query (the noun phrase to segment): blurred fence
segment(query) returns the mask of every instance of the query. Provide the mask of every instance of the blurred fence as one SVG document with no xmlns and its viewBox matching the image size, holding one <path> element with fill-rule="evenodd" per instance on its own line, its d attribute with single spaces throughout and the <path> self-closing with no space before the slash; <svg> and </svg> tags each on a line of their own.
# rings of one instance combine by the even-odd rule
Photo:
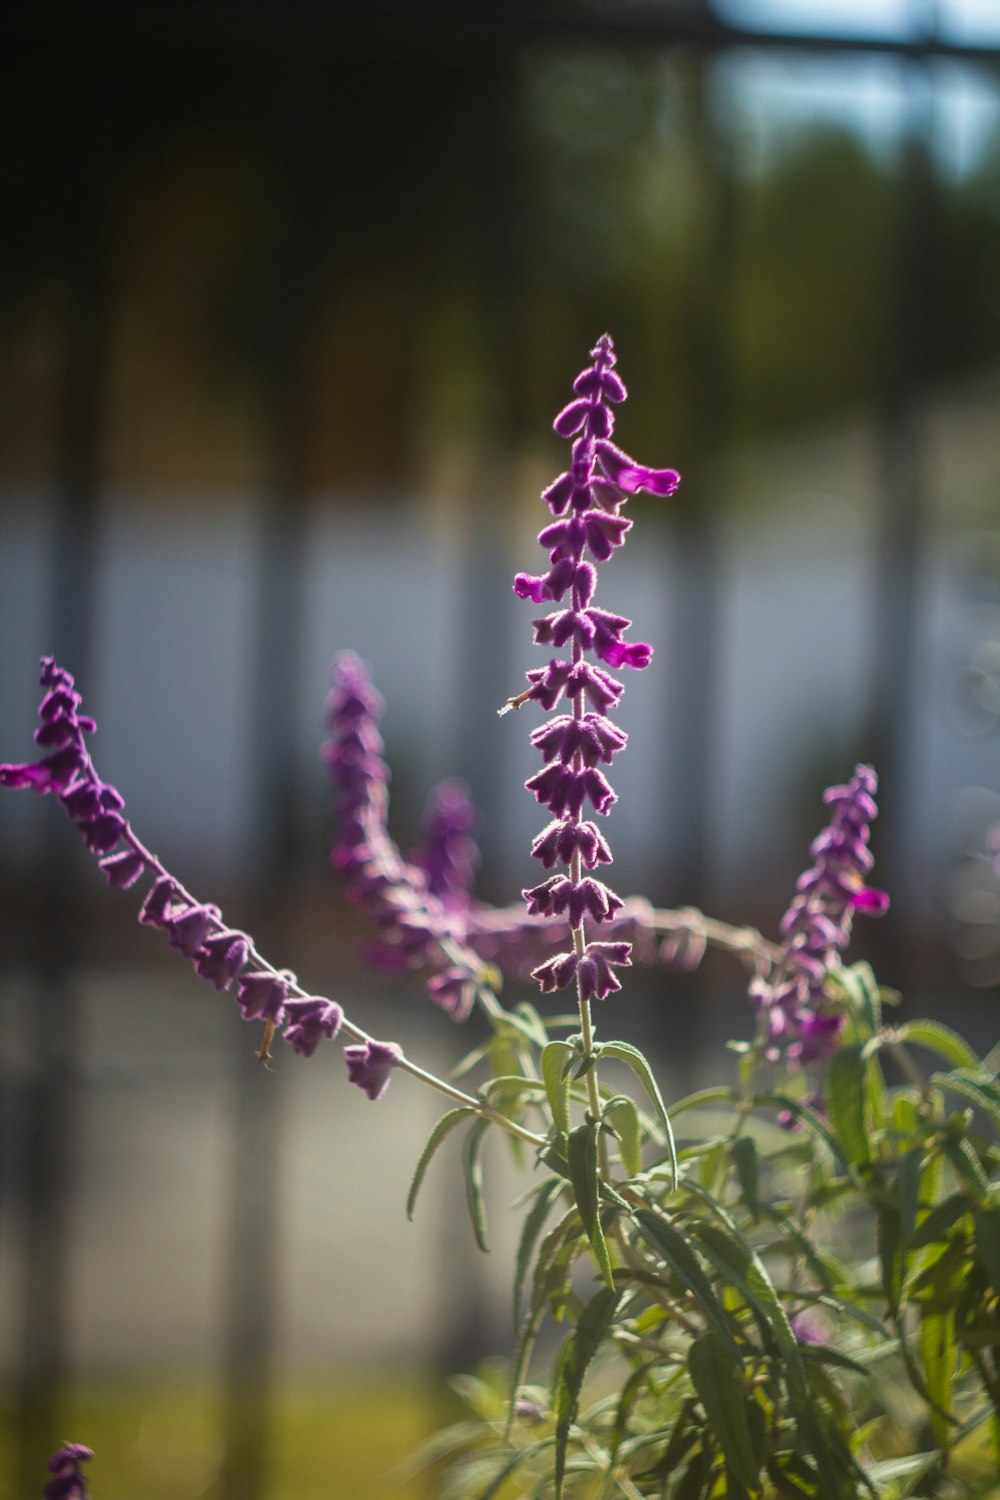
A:
<svg viewBox="0 0 1000 1500">
<path fill-rule="evenodd" d="M 114 6 L 84 23 L 63 7 L 15 7 L 0 23 L 14 127 L 7 166 L 17 226 L 3 266 L 8 327 L 29 353 L 6 364 L 10 460 L 0 497 L 3 757 L 24 753 L 37 655 L 52 651 L 76 673 L 102 726 L 100 763 L 155 846 L 265 925 L 268 949 L 386 1017 L 386 1029 L 414 1025 L 319 940 L 355 941 L 344 915 L 320 916 L 325 790 L 314 757 L 329 654 L 348 645 L 370 658 L 390 705 L 387 728 L 404 831 L 430 781 L 459 770 L 485 808 L 486 883 L 519 885 L 531 821 L 522 726 L 494 715 L 524 671 L 527 616 L 509 597 L 510 573 L 531 564 L 534 496 L 559 462 L 539 433 L 591 341 L 619 315 L 623 373 L 634 386 L 643 458 L 685 470 L 684 504 L 640 517 L 647 538 L 608 575 L 664 662 L 656 684 L 638 683 L 626 700 L 634 737 L 615 826 L 625 880 L 665 901 L 721 902 L 733 919 L 774 920 L 819 813 L 818 788 L 871 758 L 883 777 L 880 868 L 897 901 L 882 941 L 888 977 L 932 1001 L 953 975 L 946 871 L 960 853 L 948 801 L 970 786 L 997 790 L 993 656 L 1000 599 L 993 346 L 950 379 L 939 370 L 938 304 L 954 271 L 940 213 L 945 183 L 935 106 L 949 67 L 971 67 L 985 92 L 997 91 L 1000 48 L 903 27 L 895 39 L 754 28 L 700 5 L 363 7 Z M 444 1325 L 439 1265 L 454 1247 L 425 1233 L 402 1275 L 381 1211 L 400 1183 L 385 1181 L 363 1229 L 337 1231 L 329 1206 L 364 1185 L 331 1169 L 314 1131 L 364 1138 L 368 1172 L 396 1172 L 386 1137 L 417 1134 L 389 1105 L 373 1127 L 361 1104 L 319 1100 L 319 1084 L 260 1078 L 241 1036 L 133 946 L 116 969 L 124 912 L 102 917 L 71 841 L 47 807 L 0 804 L 5 910 L 4 1249 L 20 1495 L 31 1494 L 70 1380 L 105 1365 L 200 1360 L 222 1372 L 230 1394 L 217 1487 L 244 1500 L 268 1491 L 268 1414 L 278 1373 L 289 1360 L 381 1359 L 431 1346 L 443 1364 L 478 1353 L 497 1313 L 493 1282 L 461 1287 L 463 1338 Z M 867 398 L 797 432 L 747 435 L 734 322 L 756 315 L 741 292 L 754 239 L 723 103 L 735 69 L 778 56 L 794 70 L 829 56 L 847 76 L 876 57 L 892 71 L 894 108 L 867 353 L 880 369 Z M 517 213 L 536 162 L 519 108 L 537 78 L 633 59 L 678 70 L 678 116 L 667 121 L 662 174 L 695 199 L 672 296 L 648 273 L 606 282 L 546 247 Z M 145 327 L 129 276 L 129 237 L 148 175 L 160 182 L 164 289 L 216 252 L 234 291 L 220 345 L 256 372 L 252 402 L 225 364 L 205 368 L 206 410 L 233 427 L 238 459 L 182 451 L 200 423 L 142 364 L 143 340 L 170 352 L 170 326 Z M 196 149 L 209 120 L 221 195 L 244 138 L 266 139 L 269 170 L 241 187 L 241 212 L 267 217 L 265 264 L 240 260 L 209 190 L 188 261 L 171 216 L 169 146 L 188 133 Z M 289 1286 L 314 1281 L 325 1263 L 362 1298 L 323 1339 Z M 144 1178 L 134 1196 L 101 1185 L 101 1150 L 149 1129 L 146 1150 L 113 1159 Z M 996 946 L 982 922 L 967 952 L 981 979 L 995 978 Z M 129 1241 L 125 1219 L 153 1183 L 153 1231 Z M 639 1022 L 697 1047 L 698 1022 Z M 665 407 L 665 359 L 684 370 L 678 411 Z M 201 1277 L 181 1317 L 170 1270 Z M 314 335 L 332 319 L 340 340 L 332 369 Z M 540 193 L 586 194 L 562 156 L 563 176 Z M 822 206 L 804 198 L 789 250 Z M 987 789 L 966 818 L 971 833 L 991 815 Z M 200 1163 L 190 1193 L 176 1183 L 177 1161 Z M 349 286 L 330 288 L 330 265 L 354 268 Z M 597 248 L 614 244 L 605 221 L 591 226 Z M 574 150 L 602 147 L 579 126 Z M 175 1213 L 198 1221 L 174 1240 Z"/>
</svg>

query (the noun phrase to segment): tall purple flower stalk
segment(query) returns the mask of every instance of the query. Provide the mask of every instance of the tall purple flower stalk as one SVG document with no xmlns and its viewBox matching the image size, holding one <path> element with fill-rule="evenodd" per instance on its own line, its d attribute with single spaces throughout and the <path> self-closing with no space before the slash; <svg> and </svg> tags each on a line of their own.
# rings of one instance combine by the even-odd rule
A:
<svg viewBox="0 0 1000 1500">
<path fill-rule="evenodd" d="M 626 733 L 606 715 L 620 700 L 625 686 L 605 668 L 645 668 L 653 654 L 649 644 L 625 640 L 631 620 L 594 605 L 598 566 L 622 546 L 633 522 L 620 513 L 627 496 L 642 490 L 665 496 L 676 490 L 680 476 L 672 469 L 654 470 L 637 464 L 611 442 L 615 404 L 626 399 L 626 388 L 615 371 L 616 358 L 610 337 L 604 334 L 591 352 L 592 363 L 574 380 L 574 398 L 554 420 L 555 432 L 572 441 L 570 466 L 542 494 L 555 519 L 539 533 L 539 543 L 548 551 L 549 569 L 541 575 L 518 574 L 513 585 L 518 596 L 538 604 L 550 602 L 560 606 L 533 623 L 536 644 L 569 649 L 569 657 L 554 656 L 544 668 L 528 671 L 529 688 L 506 704 L 510 710 L 533 698 L 551 713 L 564 697 L 569 710 L 555 715 L 530 734 L 545 764 L 525 785 L 554 816 L 533 842 L 531 853 L 548 870 L 566 867 L 523 893 L 529 915 L 565 920 L 572 934 L 572 948 L 552 956 L 532 971 L 544 992 L 576 985 L 582 1015 L 592 999 L 602 999 L 621 988 L 614 969 L 631 963 L 630 942 L 590 940 L 585 924 L 609 924 L 623 905 L 621 898 L 590 872 L 613 859 L 604 835 L 584 812 L 587 803 L 598 818 L 606 815 L 617 798 L 603 770 L 626 745 Z"/>
<path fill-rule="evenodd" d="M 848 784 L 827 787 L 823 799 L 833 810 L 830 822 L 809 847 L 815 863 L 797 880 L 796 893 L 779 926 L 784 945 L 781 957 L 768 981 L 758 979 L 751 985 L 751 997 L 762 1007 L 766 1053 L 773 1062 L 783 1057 L 794 1066 L 819 1062 L 833 1051 L 845 1018 L 827 1003 L 824 988 L 826 973 L 837 965 L 850 940 L 855 912 L 880 917 L 890 906 L 887 894 L 865 883 L 875 863 L 869 845 L 871 823 L 876 816 L 877 775 L 870 766 L 858 764 Z"/>
<path fill-rule="evenodd" d="M 247 933 L 227 927 L 217 906 L 197 902 L 142 843 L 124 816 L 122 794 L 99 778 L 84 740 L 96 727 L 93 719 L 81 713 L 81 699 L 72 675 L 50 657 L 42 659 L 40 679 L 45 692 L 38 712 L 42 723 L 35 733 L 36 742 L 49 753 L 34 763 L 0 765 L 0 785 L 55 795 L 97 859 L 101 870 L 112 887 L 131 888 L 144 876 L 152 878 L 139 914 L 139 922 L 163 931 L 170 946 L 191 962 L 196 972 L 221 992 L 236 986 L 236 999 L 245 1019 L 263 1024 L 264 1035 L 258 1056 L 269 1061 L 269 1044 L 278 1032 L 295 1051 L 310 1057 L 322 1040 L 336 1037 L 342 1026 L 357 1042 L 348 1075 L 369 1092 L 375 1076 L 383 1092 L 390 1067 L 402 1057 L 383 1051 L 388 1044 L 377 1043 L 345 1019 L 340 1005 L 326 997 L 308 994 L 289 970 L 276 970 L 261 957 Z M 366 1050 L 373 1046 L 384 1049 L 371 1061 Z"/>
</svg>

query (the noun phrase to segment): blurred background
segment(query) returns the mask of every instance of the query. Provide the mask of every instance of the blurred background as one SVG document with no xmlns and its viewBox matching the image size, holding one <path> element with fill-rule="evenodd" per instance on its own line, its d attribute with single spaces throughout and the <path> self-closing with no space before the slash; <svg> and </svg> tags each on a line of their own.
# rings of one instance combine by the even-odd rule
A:
<svg viewBox="0 0 1000 1500">
<path fill-rule="evenodd" d="M 409 848 L 431 786 L 459 773 L 482 810 L 482 895 L 510 901 L 532 874 L 526 848 L 541 819 L 520 783 L 534 768 L 524 716 L 495 717 L 538 659 L 511 575 L 540 569 L 538 492 L 565 463 L 549 425 L 599 333 L 612 332 L 631 394 L 616 435 L 639 460 L 684 472 L 677 498 L 634 500 L 631 544 L 602 572 L 601 603 L 630 615 L 657 655 L 629 684 L 620 718 L 632 735 L 610 824 L 618 889 L 774 930 L 822 817 L 821 788 L 871 759 L 883 779 L 876 866 L 894 907 L 857 940 L 912 1013 L 944 1015 L 984 1048 L 995 1042 L 1000 910 L 987 838 L 1000 813 L 1000 13 L 993 0 L 324 0 L 68 5 L 33 0 L 0 16 L 0 720 L 2 760 L 30 755 L 40 654 L 57 653 L 101 725 L 94 752 L 139 832 L 186 884 L 376 1034 L 399 1037 L 416 1059 L 444 1069 L 482 1035 L 426 1007 L 418 979 L 391 986 L 358 957 L 365 935 L 328 869 L 329 796 L 318 754 L 331 657 L 350 646 L 367 660 L 385 697 L 395 836 Z M 475 1253 L 448 1153 L 434 1167 L 412 1227 L 402 1214 L 408 1176 L 437 1105 L 402 1077 L 376 1108 L 346 1084 L 336 1051 L 259 1070 L 239 1014 L 134 924 L 135 900 L 112 894 L 47 799 L 0 796 L 0 1495 L 37 1494 L 44 1455 L 65 1437 L 93 1444 L 100 1500 L 381 1495 L 384 1475 L 448 1409 L 442 1377 L 508 1345 L 513 1179 L 499 1150 L 492 1162 L 493 1255 Z M 597 1022 L 653 1050 L 675 1094 L 728 1070 L 722 1039 L 750 1033 L 739 968 L 717 961 L 690 977 L 639 975 Z"/>
</svg>

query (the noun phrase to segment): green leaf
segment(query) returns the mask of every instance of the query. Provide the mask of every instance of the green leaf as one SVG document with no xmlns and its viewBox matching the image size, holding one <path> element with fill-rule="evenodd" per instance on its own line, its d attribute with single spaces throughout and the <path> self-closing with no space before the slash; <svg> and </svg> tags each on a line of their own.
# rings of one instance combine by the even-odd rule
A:
<svg viewBox="0 0 1000 1500">
<path fill-rule="evenodd" d="M 843 1048 L 834 1055 L 828 1072 L 826 1093 L 828 1114 L 834 1134 L 849 1162 L 859 1168 L 870 1165 L 871 1157 L 868 1135 L 865 1125 L 865 1082 L 866 1062 L 862 1055 L 862 1046 L 855 1044 Z"/>
<path fill-rule="evenodd" d="M 948 1419 L 951 1406 L 956 1354 L 955 1315 L 953 1307 L 941 1313 L 922 1308 L 919 1331 L 920 1355 L 928 1394 L 932 1403 L 930 1416 L 933 1435 L 940 1447 L 947 1448 L 949 1444 L 951 1424 Z"/>
<path fill-rule="evenodd" d="M 798 1100 L 779 1092 L 760 1094 L 753 1103 L 771 1105 L 790 1112 L 802 1127 L 823 1143 L 848 1173 L 855 1187 L 864 1191 L 865 1183 L 845 1149 L 832 1133 L 824 1120 L 815 1111 Z"/>
<path fill-rule="evenodd" d="M 684 1402 L 673 1428 L 665 1451 L 653 1468 L 636 1477 L 644 1482 L 668 1477 L 674 1474 L 682 1461 L 700 1436 L 700 1422 L 697 1415 L 695 1398 L 689 1396 Z"/>
<path fill-rule="evenodd" d="M 959 1191 L 934 1206 L 920 1222 L 911 1237 L 911 1248 L 918 1249 L 930 1244 L 944 1240 L 957 1221 L 970 1210 L 970 1203 L 967 1193 Z"/>
<path fill-rule="evenodd" d="M 995 1082 L 983 1073 L 972 1070 L 956 1070 L 949 1073 L 940 1073 L 933 1075 L 932 1082 L 943 1088 L 959 1094 L 991 1117 L 996 1126 L 1000 1128 L 1000 1093 Z"/>
<path fill-rule="evenodd" d="M 624 1169 L 629 1178 L 638 1175 L 641 1170 L 641 1128 L 638 1110 L 633 1099 L 623 1095 L 617 1095 L 604 1105 L 604 1118 L 612 1122 L 619 1136 L 619 1152 Z"/>
<path fill-rule="evenodd" d="M 491 1122 L 487 1119 L 480 1119 L 472 1127 L 467 1138 L 463 1155 L 467 1203 L 476 1240 L 481 1250 L 487 1252 L 485 1209 L 482 1195 L 483 1179 L 480 1153 L 483 1140 Z"/>
<path fill-rule="evenodd" d="M 462 1119 L 477 1113 L 474 1109 L 466 1106 L 449 1111 L 439 1119 L 422 1151 L 413 1175 L 406 1203 L 407 1217 L 412 1220 L 416 1200 L 428 1166 L 439 1146 Z"/>
<path fill-rule="evenodd" d="M 617 1288 L 602 1288 L 582 1311 L 576 1328 L 563 1347 L 559 1357 L 553 1408 L 556 1421 L 555 1500 L 560 1500 L 566 1469 L 566 1453 L 570 1429 L 576 1417 L 581 1389 L 587 1369 L 611 1326 L 621 1293 Z"/>
<path fill-rule="evenodd" d="M 628 1065 L 639 1079 L 656 1111 L 663 1128 L 672 1174 L 672 1192 L 677 1188 L 677 1159 L 672 1127 L 658 1086 L 647 1059 L 638 1049 L 623 1041 L 612 1041 L 600 1044 L 598 1051 L 601 1057 L 611 1057 Z"/>
<path fill-rule="evenodd" d="M 892 1042 L 921 1046 L 955 1066 L 975 1072 L 979 1069 L 979 1060 L 973 1050 L 961 1035 L 942 1023 L 932 1020 L 917 1020 L 902 1024 L 892 1032 L 890 1038 Z"/>
<path fill-rule="evenodd" d="M 736 1092 L 732 1087 L 721 1086 L 719 1087 L 705 1088 L 683 1098 L 671 1106 L 671 1113 L 674 1118 L 689 1110 L 716 1104 L 736 1104 L 738 1096 Z"/>
<path fill-rule="evenodd" d="M 569 1134 L 569 1085 L 568 1068 L 576 1054 L 566 1042 L 557 1040 L 548 1043 L 541 1053 L 541 1069 L 549 1105 L 557 1130 L 565 1134 Z"/>
<path fill-rule="evenodd" d="M 900 1211 L 893 1201 L 881 1205 L 878 1211 L 876 1236 L 884 1290 L 893 1318 L 898 1317 L 905 1267 L 905 1255 Z"/>
<path fill-rule="evenodd" d="M 988 1274 L 995 1291 L 1000 1291 L 1000 1209 L 990 1207 L 981 1209 L 974 1214 L 976 1255 Z"/>
<path fill-rule="evenodd" d="M 759 1465 L 755 1456 L 747 1415 L 745 1383 L 741 1364 L 734 1362 L 730 1349 L 716 1334 L 709 1332 L 692 1343 L 688 1355 L 688 1367 L 695 1390 L 705 1410 L 709 1424 L 723 1451 L 728 1469 L 740 1484 L 759 1492 Z"/>
<path fill-rule="evenodd" d="M 570 1132 L 568 1139 L 568 1157 L 570 1178 L 581 1219 L 597 1264 L 609 1290 L 615 1290 L 612 1266 L 599 1215 L 599 1184 L 597 1138 L 601 1128 L 599 1122 L 589 1122 L 577 1127 Z"/>
<path fill-rule="evenodd" d="M 503 1109 L 526 1094 L 538 1095 L 544 1092 L 544 1086 L 538 1079 L 531 1079 L 518 1074 L 505 1074 L 493 1078 L 485 1082 L 479 1090 L 479 1099 L 494 1108 Z"/>
<path fill-rule="evenodd" d="M 555 1440 L 551 1437 L 546 1437 L 518 1451 L 502 1465 L 485 1490 L 479 1493 L 476 1500 L 493 1500 L 501 1491 L 505 1482 L 521 1464 L 535 1457 L 547 1448 L 552 1446 Z"/>
<path fill-rule="evenodd" d="M 916 1228 L 920 1188 L 923 1172 L 924 1146 L 920 1145 L 905 1152 L 899 1159 L 897 1167 L 897 1184 L 899 1200 L 901 1231 L 904 1245 L 911 1244 Z"/>
<path fill-rule="evenodd" d="M 735 1358 L 739 1361 L 739 1351 L 727 1316 L 689 1242 L 661 1215 L 648 1210 L 638 1210 L 635 1215 L 635 1222 L 644 1239 L 663 1259 L 670 1269 L 695 1297 L 706 1319 L 729 1345 Z"/>
<path fill-rule="evenodd" d="M 732 1145 L 732 1158 L 745 1203 L 755 1221 L 759 1218 L 760 1208 L 758 1197 L 758 1161 L 756 1144 L 751 1137 L 741 1136 Z"/>
<path fill-rule="evenodd" d="M 523 1225 L 516 1258 L 513 1300 L 515 1329 L 520 1324 L 522 1291 L 528 1265 L 555 1196 L 564 1185 L 560 1178 L 553 1178 L 543 1184 Z"/>
</svg>

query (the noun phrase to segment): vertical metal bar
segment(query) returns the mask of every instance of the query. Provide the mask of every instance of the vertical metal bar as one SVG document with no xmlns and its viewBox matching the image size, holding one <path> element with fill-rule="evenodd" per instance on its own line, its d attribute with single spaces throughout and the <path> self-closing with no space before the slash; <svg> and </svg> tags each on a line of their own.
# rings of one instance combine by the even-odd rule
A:
<svg viewBox="0 0 1000 1500">
<path fill-rule="evenodd" d="M 293 779 L 293 738 L 301 679 L 305 526 L 303 455 L 306 450 L 305 348 L 323 241 L 321 207 L 327 197 L 322 151 L 332 132 L 314 105 L 320 91 L 317 61 L 292 50 L 280 60 L 273 120 L 278 132 L 276 151 L 284 198 L 271 271 L 271 325 L 267 332 L 265 381 L 268 451 L 256 542 L 256 613 L 249 735 L 256 828 L 255 905 L 267 939 L 280 947 L 289 912 L 288 885 L 277 873 L 290 874 L 298 854 L 300 823 Z M 233 1500 L 258 1500 L 267 1490 L 273 1443 L 273 1379 L 282 1135 L 282 1074 L 265 1073 L 245 1043 L 234 1058 L 234 1145 L 225 1356 L 226 1396 L 222 1493 Z"/>
<path fill-rule="evenodd" d="M 935 190 L 931 160 L 933 86 L 926 61 L 910 60 L 899 64 L 904 69 L 906 118 L 889 289 L 892 309 L 880 441 L 881 486 L 873 556 L 874 632 L 866 749 L 880 772 L 879 860 L 887 886 L 901 894 L 904 916 L 907 882 L 907 786 L 911 777 L 920 572 L 925 511 L 923 431 L 923 391 L 928 369 L 928 310 L 932 286 L 935 219 Z M 891 948 L 895 973 L 912 945 L 899 941 L 899 917 L 893 911 L 874 938 L 880 949 Z"/>
<path fill-rule="evenodd" d="M 53 819 L 48 824 L 45 880 L 30 945 L 36 963 L 31 1021 L 33 1066 L 24 1101 L 24 1226 L 21 1343 L 17 1399 L 17 1477 L 20 1494 L 34 1493 L 47 1456 L 59 1440 L 58 1416 L 65 1378 L 67 1274 L 73 1138 L 78 1117 L 76 976 L 82 917 L 71 865 L 68 831 Z M 98 514 L 100 435 L 106 371 L 107 321 L 106 221 L 110 179 L 109 140 L 113 94 L 113 50 L 106 49 L 100 67 L 82 68 L 74 75 L 76 87 L 61 102 L 64 128 L 60 182 L 49 186 L 66 193 L 62 231 L 67 248 L 63 388 L 54 476 L 50 619 L 52 652 L 84 680 L 92 665 L 93 578 Z"/>
</svg>

